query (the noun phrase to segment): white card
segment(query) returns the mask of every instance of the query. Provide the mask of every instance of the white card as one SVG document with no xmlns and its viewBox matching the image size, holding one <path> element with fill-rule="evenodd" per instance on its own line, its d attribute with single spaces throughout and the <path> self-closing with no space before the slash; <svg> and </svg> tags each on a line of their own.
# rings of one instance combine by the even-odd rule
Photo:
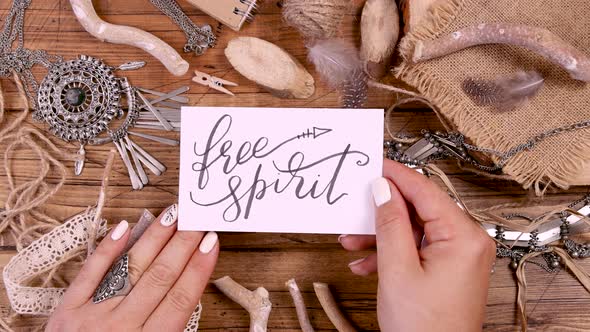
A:
<svg viewBox="0 0 590 332">
<path fill-rule="evenodd" d="M 208 231 L 354 234 L 374 234 L 374 206 L 369 185 L 382 174 L 383 150 L 383 109 L 283 109 L 190 107 L 182 109 L 181 145 L 179 191 L 179 230 Z"/>
</svg>

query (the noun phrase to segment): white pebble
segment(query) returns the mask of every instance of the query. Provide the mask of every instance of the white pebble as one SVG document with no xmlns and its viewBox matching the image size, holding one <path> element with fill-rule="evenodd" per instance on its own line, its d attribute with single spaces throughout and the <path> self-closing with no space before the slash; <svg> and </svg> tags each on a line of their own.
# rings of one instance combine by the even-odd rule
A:
<svg viewBox="0 0 590 332">
<path fill-rule="evenodd" d="M 505 29 L 501 29 L 500 28 L 499 33 L 503 35 L 505 33 Z"/>
</svg>

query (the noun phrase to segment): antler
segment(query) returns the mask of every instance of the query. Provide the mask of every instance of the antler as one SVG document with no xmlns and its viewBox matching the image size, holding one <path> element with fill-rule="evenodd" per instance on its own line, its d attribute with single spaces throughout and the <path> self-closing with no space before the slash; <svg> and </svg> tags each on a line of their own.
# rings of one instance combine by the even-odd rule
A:
<svg viewBox="0 0 590 332">
<path fill-rule="evenodd" d="M 111 24 L 102 20 L 97 14 L 94 8 L 91 0 L 69 0 L 77 19 L 87 32 L 100 40 L 116 44 L 123 44 L 137 47 L 149 53 L 156 58 L 175 76 L 182 76 L 188 71 L 189 65 L 173 48 L 163 41 L 155 36 L 142 30 L 133 27 Z"/>
<path fill-rule="evenodd" d="M 567 70 L 572 78 L 590 83 L 590 57 L 566 42 L 558 36 L 546 29 L 537 27 L 504 23 L 482 23 L 477 25 L 471 26 L 433 40 L 420 41 L 416 44 L 412 60 L 416 63 L 444 56 L 474 46 L 485 44 L 506 44 L 520 46 L 530 50 L 552 61 Z"/>
<path fill-rule="evenodd" d="M 270 301 L 268 292 L 265 288 L 260 287 L 253 291 L 251 291 L 242 286 L 228 276 L 226 276 L 214 281 L 213 284 L 224 294 L 247 310 L 250 316 L 250 332 L 265 332 L 267 329 L 268 320 L 272 308 L 272 304 Z"/>
</svg>

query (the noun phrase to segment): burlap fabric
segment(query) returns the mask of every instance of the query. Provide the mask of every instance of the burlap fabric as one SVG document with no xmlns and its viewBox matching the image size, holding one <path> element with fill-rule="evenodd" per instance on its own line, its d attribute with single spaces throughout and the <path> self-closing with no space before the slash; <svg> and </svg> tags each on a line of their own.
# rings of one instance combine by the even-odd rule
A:
<svg viewBox="0 0 590 332">
<path fill-rule="evenodd" d="M 421 93 L 438 107 L 437 112 L 449 130 L 458 130 L 478 146 L 504 151 L 522 143 L 541 132 L 580 121 L 590 119 L 590 84 L 574 80 L 562 68 L 523 48 L 505 45 L 486 45 L 474 47 L 445 57 L 418 64 L 409 63 L 416 41 L 433 39 L 472 25 L 488 22 L 500 22 L 530 25 L 546 28 L 581 50 L 590 54 L 590 0 L 439 0 L 430 11 L 429 15 L 402 40 L 400 50 L 403 62 L 396 70 L 396 76 L 419 89 Z M 504 173 L 520 183 L 526 188 L 534 187 L 539 196 L 551 183 L 563 189 L 573 185 L 590 185 L 590 129 L 584 129 L 550 138 L 536 146 L 533 150 L 521 153 L 510 160 L 503 169 Z M 526 105 L 510 112 L 498 113 L 489 108 L 474 105 L 461 89 L 462 81 L 468 77 L 493 79 L 500 75 L 508 75 L 519 70 L 538 70 L 547 80 L 539 95 Z"/>
</svg>

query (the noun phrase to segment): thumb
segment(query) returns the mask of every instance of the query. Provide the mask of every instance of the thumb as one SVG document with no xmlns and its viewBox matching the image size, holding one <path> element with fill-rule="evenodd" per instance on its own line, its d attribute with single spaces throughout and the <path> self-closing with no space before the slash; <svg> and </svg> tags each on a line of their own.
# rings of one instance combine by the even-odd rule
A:
<svg viewBox="0 0 590 332">
<path fill-rule="evenodd" d="M 377 207 L 376 214 L 376 231 L 378 262 L 378 271 L 380 276 L 398 277 L 407 274 L 412 271 L 417 271 L 420 267 L 420 262 L 418 253 L 407 206 L 403 197 L 399 191 L 392 182 L 385 178 L 380 178 L 372 183 L 372 193 Z"/>
</svg>

